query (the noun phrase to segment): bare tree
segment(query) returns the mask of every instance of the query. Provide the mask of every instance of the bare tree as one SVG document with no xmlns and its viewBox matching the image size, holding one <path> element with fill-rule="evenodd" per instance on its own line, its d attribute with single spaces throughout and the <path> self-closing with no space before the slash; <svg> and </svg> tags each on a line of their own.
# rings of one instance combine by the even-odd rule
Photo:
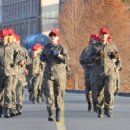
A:
<svg viewBox="0 0 130 130">
<path fill-rule="evenodd" d="M 79 64 L 79 56 L 82 50 L 86 47 L 88 43 L 89 37 L 92 33 L 96 33 L 98 34 L 99 29 L 103 27 L 107 27 L 110 31 L 113 38 L 113 40 L 117 45 L 119 49 L 120 52 L 121 50 L 121 56 L 124 60 L 123 62 L 128 59 L 126 59 L 125 56 L 126 50 L 129 46 L 128 42 L 129 34 L 129 18 L 128 11 L 122 1 L 123 0 L 65 0 L 65 3 L 63 11 L 60 15 L 59 19 L 60 25 L 62 32 L 62 38 L 68 49 L 71 57 L 70 57 L 72 72 L 71 76 L 69 77 L 73 78 L 70 80 L 72 85 L 77 89 L 78 88 L 82 88 L 83 86 L 83 72 L 80 65 Z M 71 86 L 70 83 L 69 86 Z"/>
</svg>

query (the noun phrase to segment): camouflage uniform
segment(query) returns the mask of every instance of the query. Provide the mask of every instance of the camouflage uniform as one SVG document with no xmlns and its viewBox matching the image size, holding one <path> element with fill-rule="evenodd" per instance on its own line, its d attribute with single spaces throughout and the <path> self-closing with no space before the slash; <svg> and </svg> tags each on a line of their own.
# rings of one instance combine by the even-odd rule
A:
<svg viewBox="0 0 130 130">
<path fill-rule="evenodd" d="M 63 45 L 59 44 L 48 44 L 45 48 L 43 52 L 42 57 L 45 57 L 46 64 L 44 73 L 44 77 L 46 86 L 46 97 L 47 109 L 49 113 L 49 117 L 53 115 L 54 109 L 55 106 L 56 108 L 56 117 L 59 116 L 60 116 L 62 109 L 63 97 L 65 89 L 67 75 L 66 77 L 66 68 L 68 60 L 68 56 L 67 51 Z M 41 58 L 42 62 L 44 59 Z"/>
<path fill-rule="evenodd" d="M 114 105 L 114 95 L 116 83 L 116 71 L 115 65 L 113 61 L 113 59 L 114 59 L 118 60 L 119 58 L 118 51 L 115 45 L 112 43 L 107 42 L 107 44 L 103 46 L 101 42 L 97 42 L 91 49 L 89 54 L 86 60 L 88 63 L 92 63 L 92 61 L 95 65 L 94 70 L 94 75 L 92 79 L 94 82 L 95 86 L 97 86 L 97 100 L 98 114 L 99 118 L 102 113 L 103 115 L 103 107 L 105 110 L 105 114 L 110 117 L 111 115 L 112 110 Z"/>
<path fill-rule="evenodd" d="M 1 46 L 1 55 L 3 55 L 2 62 L 3 63 L 1 67 L 5 68 L 4 69 L 4 82 L 3 80 L 4 84 L 4 90 L 5 88 L 4 95 L 4 101 L 5 113 L 5 117 L 9 117 L 10 116 L 9 113 L 10 109 L 12 109 L 12 96 L 13 80 L 13 76 L 16 75 L 16 66 L 18 63 L 19 62 L 17 58 L 17 52 L 14 47 L 11 47 L 13 46 L 9 43 L 4 46 Z"/>
<path fill-rule="evenodd" d="M 80 63 L 82 66 L 84 70 L 84 75 L 85 85 L 86 99 L 86 100 L 88 104 L 88 111 L 91 111 L 92 107 L 92 105 L 93 103 L 95 107 L 95 101 L 92 99 L 96 99 L 92 97 L 94 97 L 94 92 L 91 91 L 93 90 L 91 84 L 92 86 L 91 81 L 92 68 L 92 64 L 86 64 L 85 61 L 86 55 L 87 55 L 89 51 L 89 47 L 92 47 L 90 46 L 86 48 L 82 51 L 82 52 L 80 56 Z M 96 108 L 94 108 L 94 111 L 96 111 Z"/>
<path fill-rule="evenodd" d="M 1 45 L 0 45 L 0 116 L 1 118 L 3 114 L 3 110 L 4 98 L 4 82 L 5 78 L 3 64 L 3 59 L 2 61 L 3 55 L 2 54 L 4 53 L 1 53 L 3 50 L 1 49 Z"/>
<path fill-rule="evenodd" d="M 43 83 L 43 75 L 45 67 L 45 63 L 41 62 L 40 63 L 40 72 L 39 76 L 40 80 L 39 81 L 38 92 L 37 101 L 39 102 L 44 101 L 44 96 Z"/>
<path fill-rule="evenodd" d="M 41 65 L 40 56 L 38 55 L 32 58 L 32 74 L 31 85 L 32 91 L 31 89 L 33 96 L 33 100 L 32 98 L 33 103 L 36 103 L 37 101 L 39 90 L 40 88 L 41 90 L 41 84 L 42 86 L 41 81 L 42 83 L 41 79 L 42 81 L 41 76 Z"/>
<path fill-rule="evenodd" d="M 23 60 L 25 64 L 24 66 L 20 65 L 18 65 L 17 77 L 18 81 L 17 79 L 16 94 L 16 108 L 18 112 L 18 114 L 20 114 L 23 112 L 21 111 L 22 109 L 24 97 L 24 89 L 27 83 L 26 80 L 26 65 L 29 65 L 30 63 L 30 58 L 28 54 L 26 49 L 23 47 L 22 48 L 19 44 L 20 48 L 19 53 L 18 52 L 19 58 L 20 62 L 21 61 Z"/>
</svg>

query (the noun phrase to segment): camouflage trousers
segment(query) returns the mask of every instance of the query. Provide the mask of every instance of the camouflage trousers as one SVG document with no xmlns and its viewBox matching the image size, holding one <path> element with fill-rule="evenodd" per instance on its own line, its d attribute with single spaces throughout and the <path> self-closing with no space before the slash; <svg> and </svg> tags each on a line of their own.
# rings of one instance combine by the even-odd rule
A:
<svg viewBox="0 0 130 130">
<path fill-rule="evenodd" d="M 18 80 L 16 88 L 16 104 L 23 105 L 24 95 L 24 89 L 26 85 L 26 76 L 24 74 L 20 74 L 19 76 L 18 74 Z"/>
<path fill-rule="evenodd" d="M 31 82 L 31 89 L 33 96 L 33 100 L 37 100 L 38 96 L 40 95 L 41 89 L 42 83 L 41 85 L 42 81 L 40 80 L 42 80 L 40 76 L 41 75 L 36 75 L 32 77 Z"/>
<path fill-rule="evenodd" d="M 13 87 L 14 76 L 5 76 L 3 83 L 4 81 L 4 88 L 5 86 L 4 91 L 4 106 L 5 108 L 9 108 L 12 109 L 12 93 L 13 89 L 12 91 Z"/>
<path fill-rule="evenodd" d="M 66 81 L 67 80 L 62 79 L 64 80 L 60 79 L 54 80 L 46 79 L 46 98 L 47 110 L 52 112 L 54 111 L 54 107 L 58 110 L 62 110 L 63 102 L 63 97 L 65 89 Z"/>
<path fill-rule="evenodd" d="M 85 98 L 87 98 L 87 102 L 93 104 L 95 104 L 97 101 L 97 96 L 96 98 L 97 92 L 97 87 L 92 83 L 91 79 L 85 79 L 85 92 L 87 97 Z"/>
<path fill-rule="evenodd" d="M 116 79 L 114 75 L 107 75 L 109 76 L 102 77 L 98 76 L 95 82 L 95 83 L 97 86 L 97 104 L 98 108 L 102 109 L 104 108 L 109 109 L 113 109 L 114 105 L 114 95 L 116 87 Z"/>
<path fill-rule="evenodd" d="M 16 75 L 14 75 L 13 78 L 13 83 L 11 92 L 12 96 L 12 109 L 15 110 L 16 108 L 16 88 L 18 80 L 18 76 Z"/>
<path fill-rule="evenodd" d="M 5 77 L 4 76 L 0 76 L 0 107 L 3 107 L 4 101 L 4 79 Z"/>
</svg>

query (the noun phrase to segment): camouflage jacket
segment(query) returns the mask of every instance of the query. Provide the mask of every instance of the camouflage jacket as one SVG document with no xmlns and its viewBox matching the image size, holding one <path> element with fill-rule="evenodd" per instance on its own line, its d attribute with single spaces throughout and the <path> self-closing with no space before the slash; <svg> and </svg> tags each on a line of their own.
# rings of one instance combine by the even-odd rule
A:
<svg viewBox="0 0 130 130">
<path fill-rule="evenodd" d="M 116 59 L 117 61 L 120 60 L 119 53 L 117 49 L 117 48 L 114 43 L 109 43 L 109 42 L 104 45 L 100 42 L 97 42 L 95 45 L 90 47 L 88 53 L 89 51 L 88 55 L 87 55 L 85 60 L 87 64 L 92 63 L 94 65 L 93 69 L 95 70 L 93 70 L 96 75 L 104 76 L 112 74 L 115 74 L 116 71 L 115 64 L 113 61 L 113 59 Z M 102 51 L 102 57 L 101 54 L 101 49 Z M 118 54 L 118 58 L 117 56 Z"/>
<path fill-rule="evenodd" d="M 85 73 L 86 78 L 90 76 L 92 68 L 92 64 L 87 64 L 86 62 L 86 58 L 89 52 L 89 47 L 92 47 L 90 46 L 89 46 L 85 48 L 82 52 L 80 56 L 80 63 L 82 66 L 84 70 L 84 75 Z"/>
<path fill-rule="evenodd" d="M 2 44 L 0 47 L 0 66 L 1 70 L 3 70 L 5 76 L 15 75 L 16 73 L 16 67 L 19 61 L 18 58 L 18 54 L 16 48 L 15 48 L 9 43 L 4 46 Z"/>
<path fill-rule="evenodd" d="M 65 47 L 61 44 L 54 45 L 50 44 L 48 44 L 43 51 L 43 54 L 41 55 L 45 55 L 46 59 L 46 64 L 44 74 L 44 76 L 48 78 L 54 80 L 52 79 L 57 79 L 61 78 L 62 79 L 66 79 L 66 68 L 68 64 L 68 59 L 69 59 L 67 51 Z M 58 54 L 54 54 L 55 50 L 57 53 Z"/>
</svg>

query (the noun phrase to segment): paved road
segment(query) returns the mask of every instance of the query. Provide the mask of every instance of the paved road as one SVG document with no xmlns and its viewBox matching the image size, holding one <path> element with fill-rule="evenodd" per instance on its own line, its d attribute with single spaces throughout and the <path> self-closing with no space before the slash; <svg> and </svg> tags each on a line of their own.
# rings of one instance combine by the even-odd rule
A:
<svg viewBox="0 0 130 130">
<path fill-rule="evenodd" d="M 52 122 L 48 122 L 47 119 L 48 115 L 47 114 L 46 107 L 45 103 L 37 104 L 33 104 L 28 101 L 28 95 L 26 91 L 23 115 L 15 117 L 9 119 L 1 118 L 0 121 L 0 130 L 130 130 L 130 97 L 125 97 L 117 96 L 115 100 L 115 103 L 114 114 L 113 118 L 109 118 L 105 117 L 102 119 L 97 118 L 97 114 L 93 112 L 88 112 L 84 94 L 80 94 L 66 93 L 65 96 L 65 101 L 64 105 L 65 111 L 64 116 L 65 118 L 60 123 Z"/>
</svg>

